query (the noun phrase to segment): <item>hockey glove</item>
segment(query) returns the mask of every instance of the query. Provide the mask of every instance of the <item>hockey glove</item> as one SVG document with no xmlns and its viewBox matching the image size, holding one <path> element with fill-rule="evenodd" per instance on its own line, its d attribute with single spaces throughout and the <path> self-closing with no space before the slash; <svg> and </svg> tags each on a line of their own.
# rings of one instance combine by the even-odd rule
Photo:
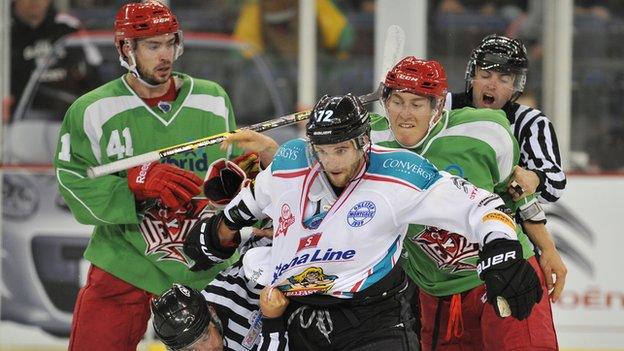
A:
<svg viewBox="0 0 624 351">
<path fill-rule="evenodd" d="M 241 188 L 245 186 L 248 179 L 254 179 L 259 171 L 259 162 L 256 154 L 250 153 L 238 157 L 232 161 L 224 159 L 219 159 L 215 161 L 209 166 L 204 183 L 204 193 L 209 200 L 216 206 L 222 206 L 227 204 L 233 198 L 237 195 Z"/>
<path fill-rule="evenodd" d="M 201 219 L 192 227 L 187 236 L 183 245 L 183 252 L 196 263 L 189 269 L 192 271 L 207 270 L 231 257 L 240 243 L 240 233 L 237 233 L 233 242 L 229 245 L 225 246 L 221 245 L 218 232 L 219 225 L 225 215 L 221 212 L 206 219 Z"/>
<path fill-rule="evenodd" d="M 202 180 L 192 172 L 167 164 L 162 164 L 158 162 L 154 162 L 131 168 L 128 172 L 128 185 L 137 200 L 160 199 L 163 205 L 171 209 L 177 209 L 184 205 L 201 192 Z"/>
<path fill-rule="evenodd" d="M 485 282 L 488 302 L 492 304 L 498 315 L 503 316 L 497 302 L 497 297 L 503 297 L 508 304 L 511 311 L 511 315 L 519 320 L 523 320 L 529 316 L 534 305 L 540 301 L 543 292 L 537 275 L 533 267 L 523 258 L 521 244 L 516 240 L 496 239 L 483 246 L 479 254 L 477 269 L 480 278 Z"/>
</svg>

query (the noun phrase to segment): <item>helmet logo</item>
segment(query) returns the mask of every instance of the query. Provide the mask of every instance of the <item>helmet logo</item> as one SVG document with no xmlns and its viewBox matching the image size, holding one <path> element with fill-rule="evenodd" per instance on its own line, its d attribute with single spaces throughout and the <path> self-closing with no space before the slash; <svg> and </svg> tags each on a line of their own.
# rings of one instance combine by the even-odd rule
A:
<svg viewBox="0 0 624 351">
<path fill-rule="evenodd" d="M 315 118 L 316 122 L 329 122 L 334 112 L 333 110 L 319 110 L 315 112 L 317 113 L 316 114 Z"/>
<path fill-rule="evenodd" d="M 185 296 L 190 298 L 190 293 L 188 289 L 185 289 L 187 288 L 181 285 L 178 285 L 178 288 Z"/>
</svg>

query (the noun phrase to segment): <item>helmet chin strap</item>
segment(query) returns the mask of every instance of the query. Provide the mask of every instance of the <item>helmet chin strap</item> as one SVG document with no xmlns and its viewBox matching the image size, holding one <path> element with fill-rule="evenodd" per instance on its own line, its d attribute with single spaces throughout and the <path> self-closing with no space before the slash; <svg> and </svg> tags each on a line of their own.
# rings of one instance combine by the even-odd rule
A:
<svg viewBox="0 0 624 351">
<path fill-rule="evenodd" d="M 131 39 L 125 39 L 124 45 L 128 45 L 128 61 L 124 60 L 121 52 L 119 56 L 120 65 L 125 68 L 143 85 L 148 88 L 155 88 L 161 85 L 159 84 L 155 85 L 149 83 L 142 78 L 137 69 L 136 60 L 132 47 Z M 180 30 L 179 32 L 175 34 L 178 39 L 178 42 L 175 47 L 174 57 L 173 61 L 175 61 L 182 55 L 183 51 L 182 38 L 182 34 Z"/>
<path fill-rule="evenodd" d="M 120 54 L 119 58 L 121 66 L 125 68 L 143 85 L 149 88 L 156 88 L 160 85 L 154 85 L 149 83 L 142 79 L 136 67 L 136 59 L 132 50 L 128 51 L 128 59 L 131 63 L 130 65 Z"/>
</svg>

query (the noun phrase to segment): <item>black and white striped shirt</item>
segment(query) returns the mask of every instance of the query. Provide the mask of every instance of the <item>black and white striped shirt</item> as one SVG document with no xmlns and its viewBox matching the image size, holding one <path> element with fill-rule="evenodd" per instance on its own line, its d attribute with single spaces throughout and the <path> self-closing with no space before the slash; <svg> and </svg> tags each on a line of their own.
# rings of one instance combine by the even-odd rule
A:
<svg viewBox="0 0 624 351">
<path fill-rule="evenodd" d="M 539 172 L 540 182 L 537 191 L 541 202 L 555 202 L 560 198 L 566 185 L 566 178 L 561 165 L 561 161 L 556 134 L 552 124 L 542 111 L 516 103 L 507 103 L 503 108 L 511 125 L 512 131 L 519 144 L 520 150 L 520 167 Z M 466 107 L 473 107 L 472 102 L 465 93 L 448 93 L 445 108 L 456 109 Z"/>
<path fill-rule="evenodd" d="M 258 350 L 287 350 L 287 341 L 284 337 L 284 333 L 273 333 L 270 338 L 265 337 L 262 341 L 261 334 L 262 330 L 261 315 L 258 304 L 260 291 L 264 287 L 248 280 L 245 276 L 242 264 L 242 257 L 248 248 L 269 245 L 272 241 L 266 238 L 258 239 L 252 238 L 240 246 L 241 258 L 234 265 L 219 273 L 211 283 L 203 289 L 202 293 L 207 302 L 214 307 L 223 324 L 223 336 L 226 343 L 225 350 L 241 351 Z"/>
</svg>

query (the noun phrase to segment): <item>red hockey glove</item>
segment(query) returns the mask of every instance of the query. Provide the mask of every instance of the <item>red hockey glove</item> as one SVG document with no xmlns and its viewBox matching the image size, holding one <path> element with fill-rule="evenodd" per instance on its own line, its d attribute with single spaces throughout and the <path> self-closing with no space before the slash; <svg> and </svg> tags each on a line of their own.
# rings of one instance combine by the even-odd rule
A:
<svg viewBox="0 0 624 351">
<path fill-rule="evenodd" d="M 157 162 L 154 162 L 135 167 L 128 171 L 128 183 L 130 190 L 134 193 L 137 200 L 144 200 L 154 198 L 160 199 L 163 205 L 171 209 L 177 209 L 189 201 L 201 192 L 202 180 L 192 172 L 167 164 L 161 164 Z"/>
<path fill-rule="evenodd" d="M 253 153 L 249 153 L 238 157 L 231 161 L 222 158 L 215 161 L 209 166 L 204 183 L 204 193 L 209 200 L 216 206 L 222 206 L 228 204 L 246 184 L 248 179 L 254 179 L 259 171 L 259 163 L 257 155 Z"/>
</svg>

